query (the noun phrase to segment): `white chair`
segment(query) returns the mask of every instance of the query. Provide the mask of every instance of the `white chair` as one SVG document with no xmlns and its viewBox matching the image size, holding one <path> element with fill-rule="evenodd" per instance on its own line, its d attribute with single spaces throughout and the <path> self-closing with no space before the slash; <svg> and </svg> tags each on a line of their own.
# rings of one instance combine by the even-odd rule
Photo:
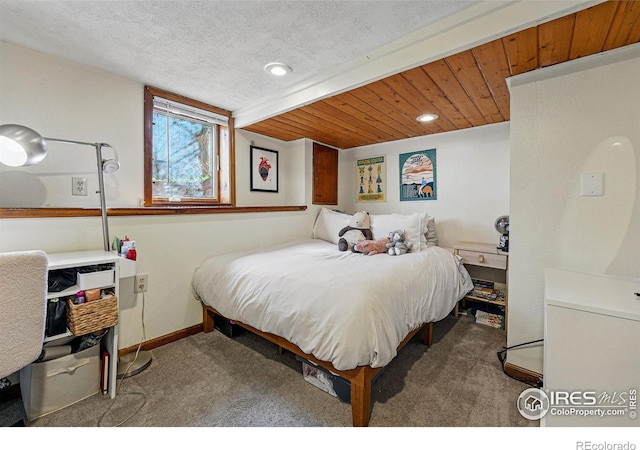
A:
<svg viewBox="0 0 640 450">
<path fill-rule="evenodd" d="M 18 252 L 0 253 L 0 378 L 7 377 L 36 360 L 42 352 L 45 328 L 48 263 L 47 255 L 41 251 L 24 251 Z"/>
</svg>

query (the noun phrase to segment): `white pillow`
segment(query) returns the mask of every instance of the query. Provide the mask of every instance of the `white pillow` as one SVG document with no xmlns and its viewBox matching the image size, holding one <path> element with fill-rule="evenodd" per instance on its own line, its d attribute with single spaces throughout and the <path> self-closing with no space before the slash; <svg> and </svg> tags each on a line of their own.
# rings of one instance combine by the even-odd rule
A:
<svg viewBox="0 0 640 450">
<path fill-rule="evenodd" d="M 437 246 L 439 242 L 436 229 L 435 218 L 431 216 L 427 213 L 423 213 L 421 216 L 422 225 L 421 242 L 422 250 L 428 247 Z"/>
<path fill-rule="evenodd" d="M 405 241 L 413 243 L 412 251 L 418 251 L 422 250 L 421 236 L 423 228 L 421 216 L 417 213 L 409 215 L 397 214 L 378 215 L 370 214 L 371 224 L 371 228 L 374 240 L 378 240 L 389 236 L 390 232 L 400 229 L 405 231 Z"/>
<path fill-rule="evenodd" d="M 340 230 L 349 225 L 352 216 L 347 214 L 331 210 L 327 208 L 323 207 L 317 217 L 313 230 L 313 238 L 317 239 L 321 239 L 332 243 L 337 244 L 339 239 L 338 234 Z"/>
</svg>

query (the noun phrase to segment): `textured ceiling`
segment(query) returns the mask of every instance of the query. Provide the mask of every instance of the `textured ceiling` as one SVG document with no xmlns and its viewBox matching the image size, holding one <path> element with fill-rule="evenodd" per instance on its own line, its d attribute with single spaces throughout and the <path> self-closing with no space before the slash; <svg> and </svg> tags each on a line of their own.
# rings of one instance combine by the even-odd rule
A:
<svg viewBox="0 0 640 450">
<path fill-rule="evenodd" d="M 443 0 L 361 0 L 280 0 L 242 1 L 217 0 L 143 1 L 110 0 L 48 1 L 0 0 L 0 39 L 88 65 L 232 111 L 239 127 L 286 141 L 304 137 L 339 148 L 348 148 L 484 125 L 509 120 L 509 93 L 504 79 L 531 70 L 640 42 L 640 1 L 566 0 L 562 2 L 535 0 Z M 262 68 L 275 60 L 293 66 L 293 73 L 283 78 L 272 78 Z M 475 25 L 483 21 L 505 22 L 500 30 L 481 38 L 475 33 Z M 441 117 L 431 124 L 419 124 L 414 119 L 423 112 L 435 112 Z M 449 45 L 450 31 L 456 27 L 474 47 L 461 42 Z M 516 23 L 509 9 L 535 15 Z M 385 64 L 402 52 L 401 67 Z M 430 35 L 427 46 L 418 47 L 410 43 Z M 343 89 L 334 81 L 341 76 L 351 81 Z M 556 10 L 550 17 L 542 13 L 551 3 Z M 373 74 L 367 71 L 375 64 L 385 73 Z M 306 98 L 297 94 L 306 90 L 314 94 Z M 407 51 L 416 51 L 406 61 Z"/>
<path fill-rule="evenodd" d="M 218 0 L 198 1 L 56 1 L 0 0 L 0 39 L 95 67 L 233 111 L 247 107 L 263 98 L 357 57 L 476 3 L 471 1 L 403 1 L 345 1 L 325 0 L 303 1 L 222 1 Z M 276 79 L 264 73 L 263 66 L 275 60 L 293 66 L 293 73 L 284 79 Z"/>
</svg>

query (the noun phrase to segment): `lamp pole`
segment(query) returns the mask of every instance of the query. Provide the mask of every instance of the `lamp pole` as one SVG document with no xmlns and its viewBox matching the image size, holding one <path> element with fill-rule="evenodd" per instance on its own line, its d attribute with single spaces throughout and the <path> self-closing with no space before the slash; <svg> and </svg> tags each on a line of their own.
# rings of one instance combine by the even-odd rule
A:
<svg viewBox="0 0 640 450">
<path fill-rule="evenodd" d="M 100 204 L 102 224 L 103 234 L 103 245 L 106 252 L 110 251 L 109 239 L 109 235 L 107 215 L 105 193 L 103 171 L 103 166 L 102 147 L 104 146 L 111 147 L 107 144 L 103 143 L 92 143 L 44 137 L 45 141 L 51 141 L 81 145 L 86 145 L 95 147 L 98 173 L 98 179 L 99 189 L 98 193 L 100 198 Z"/>
<path fill-rule="evenodd" d="M 95 143 L 71 140 L 51 138 L 45 138 L 35 131 L 25 126 L 14 124 L 0 125 L 0 163 L 13 167 L 37 164 L 47 155 L 46 141 L 50 141 L 71 144 L 90 146 L 96 148 L 96 154 L 98 174 L 100 205 L 102 221 L 104 251 L 109 252 L 110 247 L 107 214 L 103 173 L 112 173 L 118 170 L 119 164 L 116 150 L 106 143 Z M 115 155 L 115 159 L 106 161 L 103 160 L 102 147 L 111 147 Z"/>
<path fill-rule="evenodd" d="M 99 191 L 101 212 L 101 216 L 103 232 L 103 240 L 104 250 L 108 253 L 110 248 L 109 241 L 109 235 L 107 215 L 105 193 L 103 170 L 102 143 L 95 143 L 98 173 Z"/>
</svg>

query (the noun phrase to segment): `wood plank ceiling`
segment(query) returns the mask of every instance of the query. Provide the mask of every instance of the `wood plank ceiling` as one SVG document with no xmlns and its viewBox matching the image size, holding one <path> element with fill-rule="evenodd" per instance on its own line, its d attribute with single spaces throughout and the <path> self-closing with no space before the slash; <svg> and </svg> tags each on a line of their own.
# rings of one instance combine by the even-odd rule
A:
<svg viewBox="0 0 640 450">
<path fill-rule="evenodd" d="M 515 33 L 474 48 L 313 103 L 242 128 L 285 141 L 305 138 L 343 149 L 508 121 L 510 116 L 509 93 L 505 78 L 616 48 L 640 42 L 640 1 L 608 1 L 589 8 Z M 438 114 L 439 118 L 432 123 L 418 123 L 415 117 L 428 112 Z"/>
</svg>

